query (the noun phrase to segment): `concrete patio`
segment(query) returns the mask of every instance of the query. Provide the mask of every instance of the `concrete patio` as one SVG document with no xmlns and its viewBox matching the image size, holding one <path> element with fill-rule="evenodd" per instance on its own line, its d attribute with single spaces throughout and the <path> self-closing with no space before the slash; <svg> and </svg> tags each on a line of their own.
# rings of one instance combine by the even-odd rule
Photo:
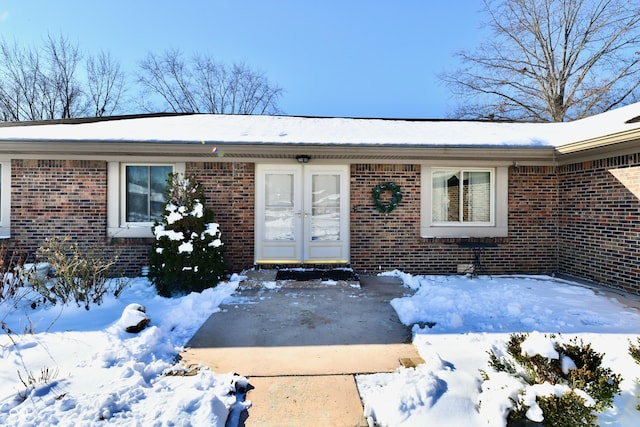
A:
<svg viewBox="0 0 640 427">
<path fill-rule="evenodd" d="M 390 372 L 405 364 L 419 363 L 419 356 L 411 341 L 411 331 L 400 323 L 394 310 L 389 303 L 391 299 L 411 293 L 394 277 L 360 276 L 360 284 L 344 282 L 275 282 L 273 270 L 253 271 L 234 297 L 221 306 L 222 311 L 212 315 L 190 340 L 182 357 L 185 364 L 203 364 L 218 372 L 234 372 L 247 377 L 252 387 L 246 398 L 253 403 L 241 424 L 248 426 L 298 426 L 313 425 L 344 426 L 367 425 L 354 379 L 355 374 L 382 372 Z"/>
</svg>

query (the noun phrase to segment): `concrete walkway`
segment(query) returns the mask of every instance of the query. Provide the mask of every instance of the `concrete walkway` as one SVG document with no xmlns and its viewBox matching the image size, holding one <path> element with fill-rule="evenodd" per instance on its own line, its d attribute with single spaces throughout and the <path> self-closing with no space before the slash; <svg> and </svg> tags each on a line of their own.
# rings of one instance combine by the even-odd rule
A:
<svg viewBox="0 0 640 427">
<path fill-rule="evenodd" d="M 254 272 L 248 286 L 242 289 L 206 321 L 189 342 L 182 356 L 186 365 L 203 363 L 216 372 L 235 372 L 248 378 L 253 388 L 246 397 L 253 403 L 241 425 L 250 426 L 367 426 L 354 378 L 355 374 L 389 372 L 399 368 L 401 360 L 415 363 L 420 359 L 411 341 L 410 331 L 400 323 L 389 301 L 410 292 L 396 278 L 368 276 L 360 278 L 360 288 L 347 283 L 329 285 L 316 282 L 287 282 L 273 289 L 265 289 L 263 282 L 274 283 L 270 271 Z M 250 286 L 252 281 L 261 286 Z"/>
</svg>

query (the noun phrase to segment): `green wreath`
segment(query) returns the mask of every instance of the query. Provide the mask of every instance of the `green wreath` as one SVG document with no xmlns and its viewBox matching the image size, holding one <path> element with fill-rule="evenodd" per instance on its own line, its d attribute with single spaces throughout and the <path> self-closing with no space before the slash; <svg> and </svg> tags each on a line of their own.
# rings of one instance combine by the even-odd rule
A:
<svg viewBox="0 0 640 427">
<path fill-rule="evenodd" d="M 372 199 L 376 208 L 379 212 L 387 214 L 393 211 L 398 205 L 402 200 L 402 193 L 399 186 L 392 182 L 388 182 L 377 185 L 372 191 Z M 388 191 L 392 193 L 392 195 L 389 201 L 385 203 L 380 200 L 381 194 Z"/>
</svg>

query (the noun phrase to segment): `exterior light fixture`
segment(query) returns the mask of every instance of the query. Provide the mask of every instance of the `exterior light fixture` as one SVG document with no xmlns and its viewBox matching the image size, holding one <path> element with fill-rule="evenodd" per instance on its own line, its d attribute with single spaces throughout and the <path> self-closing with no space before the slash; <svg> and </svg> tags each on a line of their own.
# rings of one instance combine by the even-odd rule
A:
<svg viewBox="0 0 640 427">
<path fill-rule="evenodd" d="M 305 164 L 309 162 L 310 160 L 310 156 L 306 155 L 300 155 L 296 156 L 297 163 Z"/>
</svg>

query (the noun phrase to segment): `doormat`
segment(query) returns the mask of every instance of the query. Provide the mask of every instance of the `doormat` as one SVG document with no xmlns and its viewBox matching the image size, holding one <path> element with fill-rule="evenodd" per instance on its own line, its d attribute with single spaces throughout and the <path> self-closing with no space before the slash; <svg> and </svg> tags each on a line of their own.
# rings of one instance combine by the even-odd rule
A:
<svg viewBox="0 0 640 427">
<path fill-rule="evenodd" d="M 356 273 L 351 270 L 343 269 L 333 269 L 329 270 L 317 269 L 278 269 L 275 280 L 313 281 L 317 280 L 326 281 L 330 280 L 333 281 L 358 281 L 358 277 Z"/>
</svg>

